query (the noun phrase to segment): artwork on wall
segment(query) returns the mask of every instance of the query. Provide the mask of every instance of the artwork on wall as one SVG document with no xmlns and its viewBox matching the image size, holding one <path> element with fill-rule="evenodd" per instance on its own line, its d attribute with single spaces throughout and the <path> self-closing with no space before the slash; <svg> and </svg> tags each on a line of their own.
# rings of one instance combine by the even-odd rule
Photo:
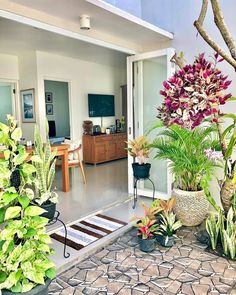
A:
<svg viewBox="0 0 236 295">
<path fill-rule="evenodd" d="M 53 115 L 53 104 L 46 104 L 46 115 Z"/>
<path fill-rule="evenodd" d="M 22 122 L 28 123 L 32 123 L 36 122 L 35 107 L 35 98 L 34 89 L 26 89 L 20 91 L 21 101 L 21 108 L 22 118 Z"/>
<path fill-rule="evenodd" d="M 46 103 L 52 103 L 53 101 L 53 93 L 51 92 L 45 92 L 45 99 Z"/>
</svg>

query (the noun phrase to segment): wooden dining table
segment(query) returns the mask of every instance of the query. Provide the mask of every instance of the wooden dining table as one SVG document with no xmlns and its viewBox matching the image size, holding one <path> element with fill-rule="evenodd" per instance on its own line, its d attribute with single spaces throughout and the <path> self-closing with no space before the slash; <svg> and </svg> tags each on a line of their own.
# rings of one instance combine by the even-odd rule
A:
<svg viewBox="0 0 236 295">
<path fill-rule="evenodd" d="M 70 188 L 69 172 L 68 159 L 68 153 L 69 145 L 67 144 L 53 144 L 52 146 L 51 144 L 52 151 L 55 151 L 56 149 L 56 156 L 60 156 L 61 158 L 62 176 L 62 191 L 67 192 L 69 192 Z M 26 151 L 29 155 L 29 159 L 28 157 L 29 161 L 31 156 L 34 150 L 34 147 L 26 147 Z M 0 158 L 2 158 L 4 157 L 3 153 L 0 153 Z"/>
</svg>

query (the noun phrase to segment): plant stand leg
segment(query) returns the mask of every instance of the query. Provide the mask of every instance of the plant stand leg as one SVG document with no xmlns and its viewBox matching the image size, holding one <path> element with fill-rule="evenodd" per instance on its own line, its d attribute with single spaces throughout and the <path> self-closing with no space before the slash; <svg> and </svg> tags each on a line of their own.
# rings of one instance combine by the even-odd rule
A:
<svg viewBox="0 0 236 295">
<path fill-rule="evenodd" d="M 155 185 L 153 181 L 149 178 L 148 178 L 151 183 L 152 183 L 153 189 L 153 202 L 155 198 Z"/>
<path fill-rule="evenodd" d="M 62 220 L 58 219 L 56 220 L 62 223 L 61 224 L 63 225 L 65 231 L 64 244 L 64 250 L 63 254 L 65 258 L 69 258 L 70 257 L 70 253 L 67 252 L 66 254 L 67 240 L 67 229 L 65 224 Z"/>
<path fill-rule="evenodd" d="M 135 177 L 134 184 L 134 191 L 133 195 L 134 199 L 133 209 L 135 209 L 136 204 L 137 200 L 137 183 L 139 179 L 136 179 Z"/>
</svg>

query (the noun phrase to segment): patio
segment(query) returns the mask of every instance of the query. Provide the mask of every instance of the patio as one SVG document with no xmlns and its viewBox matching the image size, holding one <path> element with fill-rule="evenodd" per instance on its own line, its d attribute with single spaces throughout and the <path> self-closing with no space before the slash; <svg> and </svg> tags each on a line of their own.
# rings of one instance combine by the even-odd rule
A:
<svg viewBox="0 0 236 295">
<path fill-rule="evenodd" d="M 147 294 L 151 295 L 158 294 L 163 294 L 167 295 L 176 294 L 197 295 L 212 294 L 210 295 L 225 294 L 236 294 L 236 288 L 234 288 L 236 281 L 236 262 L 220 257 L 216 256 L 205 251 L 205 246 L 197 242 L 195 236 L 196 228 L 183 228 L 178 233 L 179 238 L 176 243 L 172 248 L 164 248 L 158 245 L 155 251 L 149 254 L 140 251 L 138 245 L 136 234 L 136 230 L 129 231 L 125 234 L 106 247 L 101 249 L 81 262 L 77 264 L 67 271 L 57 276 L 57 277 L 50 286 L 50 294 L 71 295 L 87 294 L 88 295 L 103 294 L 136 295 Z"/>
</svg>

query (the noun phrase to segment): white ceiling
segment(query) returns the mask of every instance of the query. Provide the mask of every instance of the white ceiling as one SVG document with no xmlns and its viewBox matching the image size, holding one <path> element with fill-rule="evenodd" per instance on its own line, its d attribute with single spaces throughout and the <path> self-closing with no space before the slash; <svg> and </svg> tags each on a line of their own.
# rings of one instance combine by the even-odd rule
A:
<svg viewBox="0 0 236 295">
<path fill-rule="evenodd" d="M 79 30 L 79 16 L 83 14 L 88 14 L 91 18 L 91 30 L 82 33 L 92 37 L 94 32 L 98 33 L 98 39 L 100 34 L 104 36 L 115 36 L 116 38 L 125 39 L 131 43 L 140 45 L 143 44 L 147 45 L 148 43 L 152 44 L 160 42 L 166 41 L 172 38 L 172 34 L 154 26 L 116 8 L 102 1 L 96 0 L 9 0 L 9 2 L 18 4 L 52 16 L 61 19 L 63 23 L 73 23 L 77 25 Z"/>
<path fill-rule="evenodd" d="M 113 50 L 91 44 L 78 40 L 63 36 L 26 25 L 21 24 L 7 19 L 0 18 L 0 52 L 3 53 L 17 55 L 28 50 L 38 50 L 71 57 L 114 66 L 125 66 L 126 60 L 126 54 Z"/>
</svg>

